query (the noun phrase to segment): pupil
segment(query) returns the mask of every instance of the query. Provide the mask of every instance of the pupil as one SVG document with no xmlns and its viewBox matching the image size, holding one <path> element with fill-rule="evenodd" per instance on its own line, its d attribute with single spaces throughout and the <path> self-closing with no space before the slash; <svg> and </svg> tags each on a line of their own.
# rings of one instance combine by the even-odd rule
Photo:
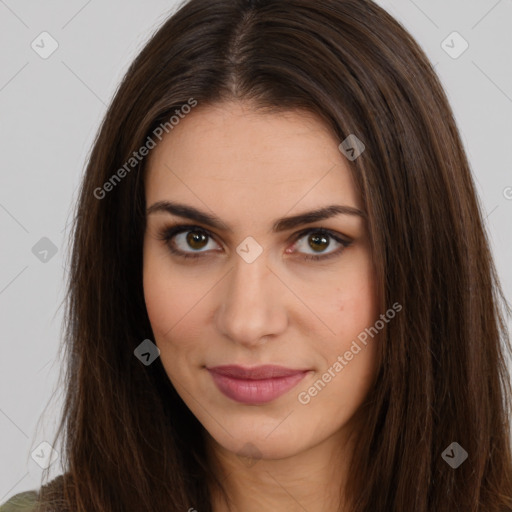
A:
<svg viewBox="0 0 512 512">
<path fill-rule="evenodd" d="M 197 231 L 193 232 L 189 232 L 187 236 L 187 241 L 190 245 L 192 248 L 199 249 L 203 247 L 204 243 L 201 247 L 196 247 L 195 244 L 197 241 L 201 246 L 201 241 L 204 242 L 206 238 L 205 234 Z"/>
<path fill-rule="evenodd" d="M 328 241 L 326 237 L 323 235 L 312 235 L 310 238 L 311 241 L 315 244 L 327 243 L 328 246 Z M 311 247 L 314 249 L 315 249 L 315 247 Z"/>
</svg>

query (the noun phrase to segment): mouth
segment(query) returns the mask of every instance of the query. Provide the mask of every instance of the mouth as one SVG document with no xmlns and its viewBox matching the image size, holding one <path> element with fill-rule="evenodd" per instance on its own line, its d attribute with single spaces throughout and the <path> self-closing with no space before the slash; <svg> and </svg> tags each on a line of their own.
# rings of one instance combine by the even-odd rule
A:
<svg viewBox="0 0 512 512">
<path fill-rule="evenodd" d="M 213 380 L 220 392 L 234 401 L 248 405 L 257 405 L 270 402 L 285 394 L 298 384 L 311 370 L 300 370 L 271 365 L 267 365 L 249 368 L 233 365 L 208 368 Z"/>
</svg>

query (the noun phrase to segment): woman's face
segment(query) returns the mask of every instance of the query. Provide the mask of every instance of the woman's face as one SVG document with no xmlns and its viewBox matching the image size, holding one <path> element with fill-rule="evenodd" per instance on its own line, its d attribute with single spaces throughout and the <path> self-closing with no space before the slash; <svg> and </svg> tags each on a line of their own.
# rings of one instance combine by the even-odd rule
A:
<svg viewBox="0 0 512 512">
<path fill-rule="evenodd" d="M 367 394 L 376 370 L 376 337 L 363 344 L 357 337 L 377 320 L 375 284 L 369 240 L 364 218 L 356 213 L 338 213 L 322 219 L 305 222 L 280 221 L 334 205 L 360 210 L 364 209 L 338 142 L 320 121 L 301 111 L 282 114 L 257 113 L 247 104 L 239 102 L 196 107 L 150 153 L 145 181 L 148 212 L 144 246 L 143 284 L 147 310 L 164 369 L 178 393 L 209 434 L 225 451 L 271 459 L 285 457 L 301 452 L 343 432 Z M 210 368 L 234 364 L 250 370 L 260 365 L 278 365 L 297 372 L 285 378 L 253 373 L 251 380 L 219 375 Z M 180 215 L 154 205 L 159 202 L 183 205 L 205 215 L 199 220 L 182 211 Z M 160 238 L 171 226 L 188 226 L 165 241 Z M 206 221 L 215 217 L 215 227 Z"/>
</svg>

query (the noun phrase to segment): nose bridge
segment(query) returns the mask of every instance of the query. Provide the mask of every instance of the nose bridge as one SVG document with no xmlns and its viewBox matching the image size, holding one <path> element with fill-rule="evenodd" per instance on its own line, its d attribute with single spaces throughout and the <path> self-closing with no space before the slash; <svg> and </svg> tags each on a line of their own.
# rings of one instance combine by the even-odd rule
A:
<svg viewBox="0 0 512 512">
<path fill-rule="evenodd" d="M 234 267 L 227 277 L 227 283 L 224 296 L 218 312 L 219 328 L 224 335 L 237 342 L 247 344 L 255 344 L 265 336 L 279 333 L 286 325 L 286 312 L 279 299 L 283 294 L 277 288 L 282 285 L 270 269 L 268 259 L 264 252 L 251 262 L 246 261 L 242 256 L 237 255 L 234 259 Z"/>
</svg>

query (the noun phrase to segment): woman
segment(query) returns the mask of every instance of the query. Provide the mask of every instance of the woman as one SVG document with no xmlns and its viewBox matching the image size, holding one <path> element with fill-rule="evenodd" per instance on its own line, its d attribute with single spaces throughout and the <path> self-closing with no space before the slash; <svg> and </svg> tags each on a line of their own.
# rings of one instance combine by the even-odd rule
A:
<svg viewBox="0 0 512 512">
<path fill-rule="evenodd" d="M 190 0 L 158 30 L 128 70 L 101 127 L 83 180 L 75 222 L 67 320 L 67 396 L 57 438 L 64 434 L 63 462 L 66 472 L 41 488 L 40 510 L 109 511 L 341 510 L 345 511 L 490 512 L 512 510 L 510 391 L 505 355 L 510 348 L 501 307 L 507 308 L 494 267 L 468 163 L 445 93 L 423 51 L 397 21 L 369 0 L 261 0 Z"/>
</svg>

